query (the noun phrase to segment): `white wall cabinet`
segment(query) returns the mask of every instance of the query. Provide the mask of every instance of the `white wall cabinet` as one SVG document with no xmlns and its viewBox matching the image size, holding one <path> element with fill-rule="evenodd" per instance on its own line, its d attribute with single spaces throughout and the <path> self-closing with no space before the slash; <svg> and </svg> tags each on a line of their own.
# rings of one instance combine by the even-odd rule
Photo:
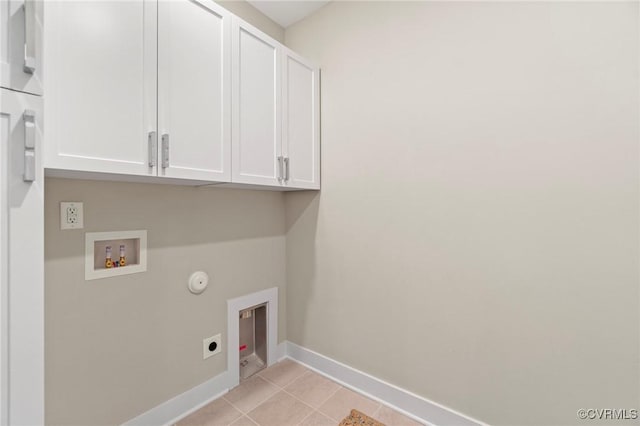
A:
<svg viewBox="0 0 640 426">
<path fill-rule="evenodd" d="M 43 2 L 34 0 L 3 0 L 0 4 L 0 87 L 6 88 L 21 92 L 33 94 L 42 95 L 42 72 L 43 68 L 42 53 L 42 14 Z"/>
<path fill-rule="evenodd" d="M 0 205 L 0 314 L 0 377 L 2 384 L 0 391 L 0 419 L 2 424 L 24 424 L 29 425 L 44 424 L 44 175 L 41 161 L 43 120 L 42 98 L 32 95 L 0 88 Z"/>
<path fill-rule="evenodd" d="M 232 43 L 232 89 L 233 118 L 232 143 L 232 182 L 239 183 L 278 186 L 282 181 L 281 108 L 281 48 L 279 43 L 245 22 L 237 18 L 233 20 Z"/>
<path fill-rule="evenodd" d="M 283 184 L 288 187 L 302 189 L 320 189 L 320 130 L 319 69 L 303 58 L 287 48 L 283 48 L 282 60 L 283 78 L 283 91 L 282 95 L 283 115 L 283 136 L 282 141 L 285 163 Z"/>
<path fill-rule="evenodd" d="M 44 424 L 44 189 L 44 171 L 42 166 L 43 130 L 42 82 L 43 68 L 42 45 L 43 2 L 34 0 L 1 0 L 0 5 L 0 425 Z"/>
<path fill-rule="evenodd" d="M 155 174 L 155 169 L 149 165 L 148 135 L 156 130 L 156 68 L 157 34 L 156 3 L 147 1 L 113 2 L 54 1 L 45 3 L 46 24 L 44 33 L 46 42 L 45 57 L 46 64 L 45 79 L 47 94 L 45 101 L 45 113 L 47 117 L 45 167 L 52 169 L 119 174 L 142 175 Z"/>
<path fill-rule="evenodd" d="M 104 0 L 90 1 L 45 2 L 46 25 L 44 31 L 46 41 L 44 78 L 47 89 L 45 112 L 47 116 L 45 164 L 48 174 L 54 176 L 138 180 L 148 177 L 171 182 L 178 180 L 189 184 L 220 183 L 267 186 L 278 189 L 319 189 L 319 73 L 318 69 L 265 34 L 234 16 L 211 0 L 137 0 L 122 2 Z"/>
<path fill-rule="evenodd" d="M 319 158 L 319 70 L 306 60 L 240 19 L 234 19 L 232 34 L 233 69 L 232 74 L 233 131 L 232 144 L 232 179 L 233 183 L 268 185 L 291 189 L 320 189 Z"/>
<path fill-rule="evenodd" d="M 48 120 L 45 166 L 50 170 L 92 172 L 123 175 L 161 176 L 202 181 L 228 181 L 230 177 L 230 111 L 229 14 L 212 2 L 192 0 L 166 1 L 137 0 L 124 2 L 103 1 L 91 2 L 75 1 L 46 3 L 47 24 L 45 28 L 47 68 L 45 74 L 48 93 L 45 104 Z"/>
<path fill-rule="evenodd" d="M 231 15 L 226 10 L 207 0 L 195 1 L 182 0 L 178 1 L 159 1 L 158 6 L 158 103 L 160 144 L 159 175 L 168 177 L 227 182 L 231 179 L 231 137 L 230 132 L 231 120 L 230 101 L 231 79 L 230 27 Z M 163 141 L 169 144 L 168 158 L 163 158 Z"/>
</svg>

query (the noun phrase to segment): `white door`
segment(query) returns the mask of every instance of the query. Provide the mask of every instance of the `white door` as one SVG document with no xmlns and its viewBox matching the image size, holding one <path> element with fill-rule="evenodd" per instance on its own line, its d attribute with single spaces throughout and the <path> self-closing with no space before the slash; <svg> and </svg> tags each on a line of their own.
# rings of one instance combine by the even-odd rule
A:
<svg viewBox="0 0 640 426">
<path fill-rule="evenodd" d="M 0 353 L 3 403 L 2 414 L 9 424 L 44 424 L 44 180 L 42 164 L 42 101 L 39 97 L 0 89 L 0 137 L 1 151 L 2 215 L 2 290 L 0 294 L 0 315 L 2 346 Z"/>
<path fill-rule="evenodd" d="M 212 1 L 200 0 L 178 0 L 174 1 L 160 1 L 158 5 L 158 87 L 159 147 L 159 175 L 177 178 L 230 182 L 231 149 L 230 48 L 230 14 Z"/>
<path fill-rule="evenodd" d="M 305 189 L 320 189 L 320 148 L 319 109 L 320 105 L 319 96 L 319 70 L 308 61 L 291 51 L 285 48 L 283 55 L 283 154 L 285 161 L 284 183 L 287 187 Z"/>
<path fill-rule="evenodd" d="M 232 101 L 233 105 L 232 128 L 232 181 L 240 183 L 270 185 L 280 185 L 281 173 L 281 144 L 280 77 L 280 44 L 240 19 L 234 19 L 232 34 Z"/>
<path fill-rule="evenodd" d="M 44 79 L 47 90 L 45 109 L 47 117 L 45 167 L 55 169 L 140 175 L 156 174 L 155 168 L 150 165 L 150 142 L 156 129 L 157 104 L 156 100 L 157 52 L 157 2 L 148 0 L 114 1 L 45 1 L 45 38 L 46 42 Z"/>
<path fill-rule="evenodd" d="M 1 0 L 0 5 L 0 87 L 8 88 L 18 91 L 42 95 L 42 1 L 30 0 Z"/>
</svg>

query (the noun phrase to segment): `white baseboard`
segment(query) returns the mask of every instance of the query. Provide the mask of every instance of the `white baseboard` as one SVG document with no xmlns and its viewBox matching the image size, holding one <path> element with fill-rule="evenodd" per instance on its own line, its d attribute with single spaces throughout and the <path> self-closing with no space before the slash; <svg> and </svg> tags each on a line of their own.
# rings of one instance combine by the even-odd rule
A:
<svg viewBox="0 0 640 426">
<path fill-rule="evenodd" d="M 458 426 L 483 426 L 483 423 L 458 412 L 393 385 L 320 354 L 291 342 L 286 341 L 277 345 L 275 352 L 278 361 L 284 358 L 290 358 L 331 379 L 370 398 L 386 405 L 426 425 Z M 142 426 L 171 425 L 181 418 L 193 412 L 226 393 L 237 384 L 238 376 L 234 378 L 230 369 L 126 422 L 122 426 Z"/>
<path fill-rule="evenodd" d="M 233 377 L 232 373 L 228 370 L 201 384 L 161 404 L 138 416 L 122 424 L 122 426 L 145 426 L 172 425 L 178 420 L 195 411 L 226 393 L 238 383 L 238 377 Z M 282 342 L 277 345 L 275 352 L 275 362 L 280 361 L 286 357 L 287 342 Z"/>
<path fill-rule="evenodd" d="M 320 354 L 291 342 L 286 341 L 286 353 L 288 357 L 333 380 L 353 390 L 365 395 L 398 411 L 422 423 L 430 425 L 455 425 L 474 426 L 485 425 L 483 423 L 442 405 L 424 398 L 358 370 Z"/>
<path fill-rule="evenodd" d="M 181 418 L 193 412 L 217 398 L 228 392 L 233 385 L 233 380 L 227 370 L 211 379 L 163 403 L 140 415 L 124 423 L 123 426 L 144 426 L 171 425 Z"/>
<path fill-rule="evenodd" d="M 287 348 L 289 341 L 285 341 L 278 344 L 276 352 L 276 359 L 278 363 L 280 361 L 287 357 Z"/>
</svg>

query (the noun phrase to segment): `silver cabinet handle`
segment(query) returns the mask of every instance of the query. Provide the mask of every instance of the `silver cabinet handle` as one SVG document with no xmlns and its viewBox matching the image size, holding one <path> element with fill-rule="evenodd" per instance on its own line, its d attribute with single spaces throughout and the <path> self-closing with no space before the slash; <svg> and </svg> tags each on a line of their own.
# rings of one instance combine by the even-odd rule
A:
<svg viewBox="0 0 640 426">
<path fill-rule="evenodd" d="M 34 182 L 36 179 L 36 135 L 35 112 L 31 110 L 25 110 L 23 114 L 24 134 L 24 163 L 23 182 Z"/>
<path fill-rule="evenodd" d="M 163 134 L 161 139 L 162 143 L 162 168 L 168 168 L 170 164 L 169 153 L 170 149 L 169 142 L 169 134 Z"/>
<path fill-rule="evenodd" d="M 35 0 L 24 0 L 24 41 L 25 39 L 24 48 L 24 58 L 23 71 L 28 74 L 33 74 L 36 69 L 36 10 Z"/>
<path fill-rule="evenodd" d="M 284 159 L 285 169 L 285 176 L 284 180 L 287 181 L 289 180 L 290 176 L 290 159 L 289 157 L 285 157 Z"/>
<path fill-rule="evenodd" d="M 278 181 L 282 181 L 283 179 L 283 158 L 282 156 L 278 156 L 277 158 L 278 164 L 278 175 L 277 177 Z"/>
<path fill-rule="evenodd" d="M 148 133 L 148 167 L 156 167 L 157 163 L 157 134 L 154 130 Z"/>
</svg>

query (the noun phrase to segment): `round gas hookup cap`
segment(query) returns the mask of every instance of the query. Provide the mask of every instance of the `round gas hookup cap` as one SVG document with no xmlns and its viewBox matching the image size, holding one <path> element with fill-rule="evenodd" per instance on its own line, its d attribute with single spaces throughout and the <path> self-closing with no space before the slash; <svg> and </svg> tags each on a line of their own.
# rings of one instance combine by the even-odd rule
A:
<svg viewBox="0 0 640 426">
<path fill-rule="evenodd" d="M 207 288 L 209 277 L 207 273 L 202 271 L 196 271 L 189 277 L 188 286 L 190 292 L 194 294 L 200 294 Z"/>
</svg>

